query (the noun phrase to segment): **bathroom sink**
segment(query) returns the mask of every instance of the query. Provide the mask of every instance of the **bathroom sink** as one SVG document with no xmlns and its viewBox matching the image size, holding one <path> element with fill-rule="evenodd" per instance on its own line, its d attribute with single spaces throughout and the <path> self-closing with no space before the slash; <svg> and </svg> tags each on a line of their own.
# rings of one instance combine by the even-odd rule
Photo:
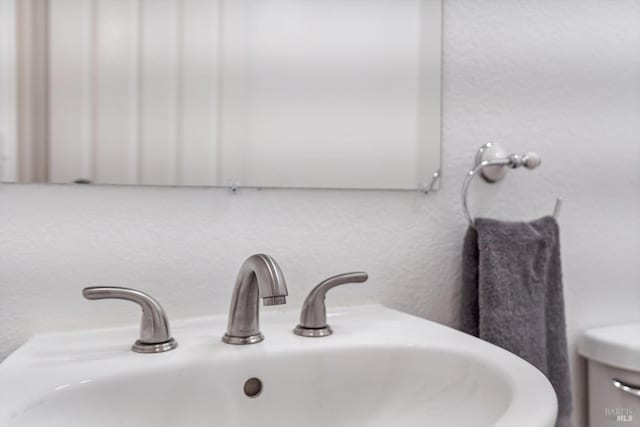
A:
<svg viewBox="0 0 640 427">
<path fill-rule="evenodd" d="M 357 427 L 361 426 L 508 427 L 553 427 L 556 414 L 556 399 L 550 384 L 540 372 L 523 360 L 497 347 L 447 327 L 379 306 L 336 308 L 328 317 L 335 334 L 325 338 L 302 338 L 291 332 L 298 320 L 299 311 L 266 309 L 262 311 L 261 327 L 266 339 L 259 344 L 239 346 L 225 344 L 220 339 L 226 327 L 226 316 L 189 319 L 173 322 L 173 335 L 179 342 L 178 349 L 160 354 L 140 354 L 130 351 L 131 340 L 136 337 L 137 327 L 35 336 L 0 365 L 0 427 L 67 427 L 258 426 L 289 427 L 310 426 Z"/>
</svg>

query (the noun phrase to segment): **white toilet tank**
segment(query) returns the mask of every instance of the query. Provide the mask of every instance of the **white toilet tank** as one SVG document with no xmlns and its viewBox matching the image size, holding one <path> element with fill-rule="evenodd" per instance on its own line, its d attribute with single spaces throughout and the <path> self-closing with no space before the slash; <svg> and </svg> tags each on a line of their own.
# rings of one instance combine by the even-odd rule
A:
<svg viewBox="0 0 640 427">
<path fill-rule="evenodd" d="M 589 427 L 640 427 L 640 323 L 601 327 L 585 331 L 578 344 L 578 350 L 581 355 L 588 359 L 588 387 Z"/>
<path fill-rule="evenodd" d="M 640 372 L 635 372 L 606 365 L 589 359 L 588 366 L 589 396 L 589 427 L 640 426 Z"/>
</svg>

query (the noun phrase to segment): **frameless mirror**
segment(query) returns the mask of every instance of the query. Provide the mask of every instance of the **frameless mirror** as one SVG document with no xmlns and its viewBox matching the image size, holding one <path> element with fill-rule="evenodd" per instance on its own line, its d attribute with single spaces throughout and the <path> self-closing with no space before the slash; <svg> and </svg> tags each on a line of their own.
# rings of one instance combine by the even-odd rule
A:
<svg viewBox="0 0 640 427">
<path fill-rule="evenodd" d="M 0 46 L 2 61 L 0 128 L 3 181 L 112 184 L 391 189 L 415 189 L 429 184 L 440 164 L 441 0 L 4 0 L 0 13 L 4 34 Z"/>
</svg>

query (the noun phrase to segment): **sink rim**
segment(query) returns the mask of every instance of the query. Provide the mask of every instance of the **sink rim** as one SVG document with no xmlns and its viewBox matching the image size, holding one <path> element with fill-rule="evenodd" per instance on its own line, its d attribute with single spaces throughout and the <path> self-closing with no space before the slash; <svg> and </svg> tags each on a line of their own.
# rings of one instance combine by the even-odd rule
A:
<svg viewBox="0 0 640 427">
<path fill-rule="evenodd" d="M 379 305 L 333 308 L 328 320 L 335 332 L 330 338 L 304 338 L 291 333 L 297 322 L 298 310 L 262 310 L 261 318 L 266 340 L 259 344 L 247 346 L 233 346 L 222 343 L 220 337 L 226 323 L 226 316 L 211 316 L 185 319 L 174 322 L 173 334 L 180 343 L 178 349 L 163 354 L 143 355 L 131 352 L 128 345 L 131 337 L 136 335 L 137 327 L 126 327 L 36 335 L 0 364 L 0 401 L 8 403 L 0 411 L 0 426 L 7 425 L 10 408 L 20 409 L 33 399 L 37 389 L 44 395 L 60 384 L 86 380 L 91 375 L 96 379 L 143 369 L 155 370 L 186 363 L 216 354 L 252 353 L 261 354 L 293 351 L 367 346 L 380 346 L 384 335 L 384 343 L 402 347 L 413 347 L 463 353 L 490 365 L 503 373 L 511 388 L 511 403 L 493 427 L 521 426 L 530 427 L 554 426 L 557 409 L 557 401 L 551 385 L 544 375 L 526 361 L 498 347 L 448 327 Z M 2 384 L 14 383 L 19 379 L 18 389 L 9 391 Z M 75 369 L 49 369 L 52 365 L 69 367 L 72 362 Z M 530 403 L 535 397 L 537 410 L 532 413 Z M 99 363 L 100 370 L 95 369 Z"/>
</svg>

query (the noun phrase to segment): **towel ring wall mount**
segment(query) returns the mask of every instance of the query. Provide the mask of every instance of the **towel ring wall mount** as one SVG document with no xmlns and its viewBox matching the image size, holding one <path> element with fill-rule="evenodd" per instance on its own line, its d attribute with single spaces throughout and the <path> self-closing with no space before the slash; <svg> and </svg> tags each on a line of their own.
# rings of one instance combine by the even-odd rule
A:
<svg viewBox="0 0 640 427">
<path fill-rule="evenodd" d="M 509 167 L 513 169 L 523 167 L 530 169 L 534 169 L 541 165 L 541 159 L 539 155 L 533 152 L 528 152 L 524 154 L 509 154 L 497 144 L 490 142 L 481 146 L 476 154 L 474 165 L 465 178 L 462 189 L 462 198 L 464 214 L 471 226 L 475 228 L 475 222 L 469 211 L 467 199 L 469 186 L 473 178 L 479 173 L 484 180 L 489 183 L 494 183 L 504 179 Z M 558 197 L 552 215 L 557 218 L 561 208 L 562 200 Z"/>
</svg>

